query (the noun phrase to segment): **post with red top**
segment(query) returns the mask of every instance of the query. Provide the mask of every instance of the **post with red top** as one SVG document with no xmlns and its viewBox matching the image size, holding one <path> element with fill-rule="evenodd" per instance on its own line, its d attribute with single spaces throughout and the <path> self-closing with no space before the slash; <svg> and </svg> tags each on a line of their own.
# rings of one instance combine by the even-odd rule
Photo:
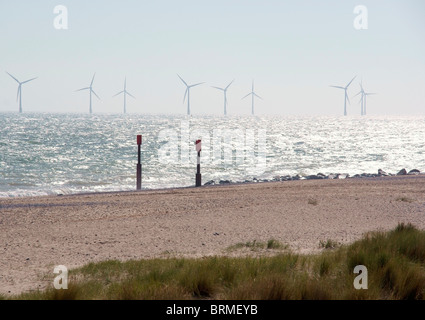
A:
<svg viewBox="0 0 425 320">
<path fill-rule="evenodd" d="M 142 139 L 142 135 L 137 135 L 138 152 L 138 156 L 137 173 L 137 190 L 141 190 L 141 176 L 142 172 L 141 159 L 141 149 Z"/>
<path fill-rule="evenodd" d="M 201 181 L 200 164 L 200 160 L 201 144 L 201 140 L 196 140 L 196 144 L 197 158 L 197 166 L 196 183 L 196 187 L 200 187 L 201 185 Z"/>
</svg>

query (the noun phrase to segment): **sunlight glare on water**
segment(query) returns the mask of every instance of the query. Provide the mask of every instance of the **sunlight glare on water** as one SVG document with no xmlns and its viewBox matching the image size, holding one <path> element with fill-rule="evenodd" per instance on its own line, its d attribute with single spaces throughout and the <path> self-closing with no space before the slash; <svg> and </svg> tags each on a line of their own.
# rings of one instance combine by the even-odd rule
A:
<svg viewBox="0 0 425 320">
<path fill-rule="evenodd" d="M 352 117 L 216 116 L 148 115 L 96 115 L 66 114 L 24 114 L 2 113 L 0 117 L 0 197 L 77 193 L 86 192 L 135 190 L 137 154 L 136 135 L 143 134 L 142 155 L 143 176 L 142 187 L 149 189 L 191 186 L 195 184 L 196 162 L 194 141 L 200 137 L 204 141 L 201 162 L 202 182 L 228 180 L 239 182 L 255 178 L 270 179 L 279 175 L 347 173 L 351 175 L 362 173 L 376 173 L 378 169 L 396 174 L 401 168 L 425 170 L 425 117 L 382 116 Z M 265 134 L 265 155 L 266 167 L 254 177 L 249 169 L 257 163 L 261 153 L 259 147 L 261 129 Z M 171 147 L 174 161 L 164 161 L 159 150 Z M 250 139 L 255 140 L 253 153 L 244 156 L 244 144 Z M 191 153 L 187 158 L 181 151 L 181 141 Z M 231 163 L 224 161 L 230 151 Z"/>
</svg>

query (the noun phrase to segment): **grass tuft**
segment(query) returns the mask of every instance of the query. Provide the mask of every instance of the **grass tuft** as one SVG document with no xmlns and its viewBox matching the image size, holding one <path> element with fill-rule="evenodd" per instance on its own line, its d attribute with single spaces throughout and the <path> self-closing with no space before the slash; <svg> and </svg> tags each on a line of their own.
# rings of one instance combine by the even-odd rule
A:
<svg viewBox="0 0 425 320">
<path fill-rule="evenodd" d="M 330 239 L 329 239 L 325 241 L 321 240 L 319 243 L 319 247 L 321 248 L 328 249 L 334 249 L 338 247 L 339 245 L 339 243 Z"/>
</svg>

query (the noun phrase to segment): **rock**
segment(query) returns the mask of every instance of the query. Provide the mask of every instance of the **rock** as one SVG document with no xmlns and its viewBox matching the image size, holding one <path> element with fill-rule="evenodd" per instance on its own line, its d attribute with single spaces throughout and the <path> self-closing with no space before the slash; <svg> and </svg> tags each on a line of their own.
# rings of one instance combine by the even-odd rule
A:
<svg viewBox="0 0 425 320">
<path fill-rule="evenodd" d="M 214 185 L 215 184 L 214 180 L 211 180 L 207 182 L 203 185 Z"/>
<path fill-rule="evenodd" d="M 310 175 L 305 177 L 307 180 L 311 180 L 324 179 L 324 176 L 314 175 Z"/>
<path fill-rule="evenodd" d="M 337 177 L 337 175 L 335 174 L 329 174 L 328 177 L 328 179 L 336 179 Z"/>
<path fill-rule="evenodd" d="M 381 169 L 378 170 L 378 175 L 384 176 L 388 176 L 388 173 L 387 173 Z"/>
<path fill-rule="evenodd" d="M 403 168 L 403 169 L 398 172 L 397 175 L 407 175 L 407 173 L 406 169 Z"/>
<path fill-rule="evenodd" d="M 411 175 L 416 175 L 420 174 L 420 171 L 416 169 L 413 169 L 411 170 L 406 174 Z"/>
<path fill-rule="evenodd" d="M 228 180 L 221 180 L 220 179 L 219 184 L 230 184 L 230 181 Z"/>
<path fill-rule="evenodd" d="M 292 180 L 292 177 L 288 175 L 284 176 L 281 176 L 280 179 L 282 181 L 287 181 Z"/>
</svg>

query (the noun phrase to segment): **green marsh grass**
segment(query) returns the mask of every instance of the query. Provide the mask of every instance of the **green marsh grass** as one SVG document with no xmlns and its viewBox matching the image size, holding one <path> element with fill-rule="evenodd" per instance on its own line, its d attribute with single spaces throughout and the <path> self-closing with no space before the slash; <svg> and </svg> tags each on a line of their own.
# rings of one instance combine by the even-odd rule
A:
<svg viewBox="0 0 425 320">
<path fill-rule="evenodd" d="M 254 257 L 250 256 L 240 257 L 217 256 L 197 259 L 181 258 L 170 258 L 122 262 L 110 261 L 89 264 L 78 269 L 70 270 L 69 290 L 56 290 L 52 288 L 13 296 L 2 296 L 3 299 L 64 299 L 68 300 L 89 299 L 121 299 L 125 300 L 140 299 L 148 300 L 203 299 L 271 300 L 292 299 L 296 300 L 379 299 L 425 299 L 425 232 L 417 229 L 409 224 L 399 224 L 396 228 L 388 232 L 374 232 L 366 234 L 361 240 L 313 255 L 300 255 L 285 251 L 275 250 L 276 255 Z M 356 290 L 352 284 L 356 276 L 353 272 L 356 265 L 365 265 L 368 270 L 368 290 Z M 263 243 L 251 242 L 238 245 L 242 247 L 253 248 L 260 247 L 265 250 L 275 247 L 276 242 Z"/>
</svg>

